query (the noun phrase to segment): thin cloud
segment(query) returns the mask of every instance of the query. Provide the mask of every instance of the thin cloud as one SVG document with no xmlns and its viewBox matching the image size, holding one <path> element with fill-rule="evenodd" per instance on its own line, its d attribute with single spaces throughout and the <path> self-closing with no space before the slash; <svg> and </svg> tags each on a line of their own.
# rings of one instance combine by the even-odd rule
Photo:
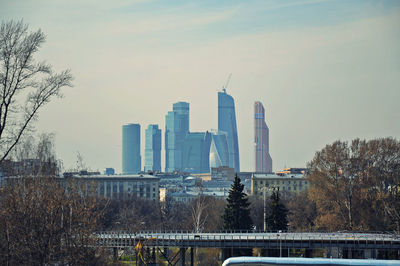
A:
<svg viewBox="0 0 400 266">
<path fill-rule="evenodd" d="M 305 1 L 298 1 L 290 3 L 291 2 L 282 4 L 283 2 L 280 1 L 279 4 L 270 6 L 268 6 L 263 10 L 271 10 L 284 8 L 301 6 L 317 4 L 327 2 L 332 2 L 332 0 L 309 0 Z"/>
<path fill-rule="evenodd" d="M 180 14 L 156 15 L 148 16 L 144 18 L 143 17 L 136 19 L 131 17 L 115 20 L 112 22 L 104 25 L 104 34 L 119 35 L 133 34 L 137 35 L 142 34 L 148 34 L 179 30 L 179 31 L 195 29 L 196 28 L 201 27 L 228 20 L 234 16 L 238 11 L 239 9 L 237 7 L 226 10 L 221 10 L 204 13 L 193 13 L 181 15 Z M 186 13 L 185 11 L 180 13 Z"/>
</svg>

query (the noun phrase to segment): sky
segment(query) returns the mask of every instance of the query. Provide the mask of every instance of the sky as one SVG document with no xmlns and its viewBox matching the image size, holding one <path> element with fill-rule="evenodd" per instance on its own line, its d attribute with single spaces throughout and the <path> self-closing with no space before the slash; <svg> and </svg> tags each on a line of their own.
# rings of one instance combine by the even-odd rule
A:
<svg viewBox="0 0 400 266">
<path fill-rule="evenodd" d="M 270 130 L 270 151 L 273 161 L 273 170 L 278 171 L 285 167 L 305 167 L 317 151 L 336 140 L 368 139 L 392 136 L 400 139 L 400 1 L 370 0 L 249 0 L 193 1 L 171 0 L 0 0 L 0 17 L 2 21 L 22 19 L 33 30 L 41 29 L 46 35 L 46 41 L 35 57 L 39 60 L 46 60 L 57 71 L 72 69 L 74 87 L 63 89 L 63 99 L 54 99 L 41 110 L 36 125 L 37 133 L 54 133 L 57 155 L 62 161 L 66 170 L 76 167 L 77 152 L 92 170 L 104 171 L 105 167 L 112 167 L 121 172 L 121 127 L 128 122 L 141 124 L 142 168 L 144 164 L 144 132 L 149 124 L 158 124 L 164 132 L 165 116 L 175 102 L 186 101 L 190 103 L 190 131 L 199 132 L 217 128 L 217 95 L 231 72 L 232 77 L 226 91 L 235 98 L 241 171 L 254 171 L 254 101 L 261 101 L 266 111 L 266 121 Z M 162 156 L 162 168 L 166 167 Z"/>
</svg>

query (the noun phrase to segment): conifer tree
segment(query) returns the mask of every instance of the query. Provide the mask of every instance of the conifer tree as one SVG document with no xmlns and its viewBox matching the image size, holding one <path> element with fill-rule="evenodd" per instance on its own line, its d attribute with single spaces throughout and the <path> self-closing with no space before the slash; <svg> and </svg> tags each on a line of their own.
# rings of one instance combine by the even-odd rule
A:
<svg viewBox="0 0 400 266">
<path fill-rule="evenodd" d="M 287 230 L 287 226 L 288 222 L 287 215 L 288 211 L 284 204 L 280 201 L 279 193 L 279 189 L 276 193 L 274 190 L 270 198 L 271 199 L 270 204 L 270 213 L 267 217 L 267 226 L 268 230 L 273 231 L 283 230 Z"/>
<path fill-rule="evenodd" d="M 247 195 L 243 192 L 244 186 L 241 182 L 240 178 L 236 175 L 233 183 L 229 192 L 227 200 L 228 203 L 225 209 L 224 213 L 222 217 L 224 224 L 224 230 L 251 230 L 253 224 L 252 220 L 250 216 L 250 211 L 249 207 L 250 203 L 248 201 Z"/>
</svg>

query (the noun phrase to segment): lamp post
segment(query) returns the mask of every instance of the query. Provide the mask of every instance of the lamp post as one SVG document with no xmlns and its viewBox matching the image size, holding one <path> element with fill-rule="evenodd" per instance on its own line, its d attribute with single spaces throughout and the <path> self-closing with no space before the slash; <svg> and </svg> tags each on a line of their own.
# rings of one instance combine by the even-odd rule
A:
<svg viewBox="0 0 400 266">
<path fill-rule="evenodd" d="M 267 230 L 267 222 L 266 220 L 267 216 L 266 212 L 267 214 L 266 198 L 266 184 L 263 189 L 263 196 L 264 212 L 264 218 L 263 229 L 265 233 Z"/>
<path fill-rule="evenodd" d="M 263 212 L 264 216 L 264 221 L 263 228 L 265 233 L 267 230 L 267 211 L 266 196 L 266 192 L 267 188 L 269 190 L 275 190 L 276 187 L 269 187 L 266 183 L 263 188 L 263 198 L 264 214 Z M 279 192 L 279 188 L 278 186 L 278 190 Z"/>
</svg>

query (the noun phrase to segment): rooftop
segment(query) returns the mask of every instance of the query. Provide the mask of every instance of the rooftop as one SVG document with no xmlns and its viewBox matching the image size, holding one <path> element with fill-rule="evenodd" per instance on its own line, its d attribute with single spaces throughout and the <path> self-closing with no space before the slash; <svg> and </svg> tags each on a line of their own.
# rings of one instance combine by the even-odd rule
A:
<svg viewBox="0 0 400 266">
<path fill-rule="evenodd" d="M 286 179 L 295 178 L 305 178 L 305 175 L 303 174 L 253 174 L 252 178 L 256 178 L 273 179 L 277 179 L 288 178 Z"/>
</svg>

